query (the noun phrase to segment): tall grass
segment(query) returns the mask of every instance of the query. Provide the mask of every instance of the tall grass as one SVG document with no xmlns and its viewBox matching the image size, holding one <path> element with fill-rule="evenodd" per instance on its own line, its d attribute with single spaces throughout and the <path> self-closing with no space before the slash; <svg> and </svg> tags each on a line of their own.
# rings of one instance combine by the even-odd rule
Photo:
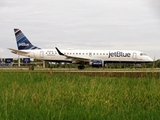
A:
<svg viewBox="0 0 160 120">
<path fill-rule="evenodd" d="M 52 74 L 44 73 L 36 73 L 28 72 L 24 73 L 12 72 L 0 72 L 0 119 L 8 120 L 37 119 L 43 120 L 58 119 L 60 120 L 65 119 L 70 119 L 68 120 L 77 119 L 89 119 L 102 120 L 106 119 L 121 120 L 145 120 L 156 120 L 160 119 L 160 78 L 148 77 L 135 78 L 127 77 L 109 77 L 93 76 L 75 75 L 67 73 Z"/>
</svg>

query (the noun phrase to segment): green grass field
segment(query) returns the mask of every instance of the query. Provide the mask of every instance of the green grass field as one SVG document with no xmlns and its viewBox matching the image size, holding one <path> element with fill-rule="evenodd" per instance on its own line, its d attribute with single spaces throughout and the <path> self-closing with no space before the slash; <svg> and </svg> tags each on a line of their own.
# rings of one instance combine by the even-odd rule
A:
<svg viewBox="0 0 160 120">
<path fill-rule="evenodd" d="M 71 120 L 111 120 L 156 120 L 160 119 L 160 77 L 149 76 L 147 77 L 110 77 L 77 75 L 66 73 L 59 73 L 53 74 L 38 72 L 14 72 L 17 70 L 14 70 L 10 72 L 0 72 L 0 120 L 52 120 L 50 119 L 62 120 L 66 119 Z"/>
</svg>

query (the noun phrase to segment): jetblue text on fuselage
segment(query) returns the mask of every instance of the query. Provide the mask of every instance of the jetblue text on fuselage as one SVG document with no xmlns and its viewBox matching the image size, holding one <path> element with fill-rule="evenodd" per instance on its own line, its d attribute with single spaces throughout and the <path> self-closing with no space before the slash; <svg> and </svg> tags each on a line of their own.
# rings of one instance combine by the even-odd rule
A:
<svg viewBox="0 0 160 120">
<path fill-rule="evenodd" d="M 130 57 L 131 55 L 131 53 L 125 53 L 120 51 L 112 52 L 109 51 L 109 55 L 108 58 L 115 57 Z"/>
</svg>

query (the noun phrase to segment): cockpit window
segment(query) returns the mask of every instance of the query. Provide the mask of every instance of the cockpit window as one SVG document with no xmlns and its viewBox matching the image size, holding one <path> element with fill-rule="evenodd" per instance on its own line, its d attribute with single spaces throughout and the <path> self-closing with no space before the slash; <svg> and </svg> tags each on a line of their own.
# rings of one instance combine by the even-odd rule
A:
<svg viewBox="0 0 160 120">
<path fill-rule="evenodd" d="M 147 54 L 144 53 L 140 53 L 140 56 L 145 56 Z"/>
</svg>

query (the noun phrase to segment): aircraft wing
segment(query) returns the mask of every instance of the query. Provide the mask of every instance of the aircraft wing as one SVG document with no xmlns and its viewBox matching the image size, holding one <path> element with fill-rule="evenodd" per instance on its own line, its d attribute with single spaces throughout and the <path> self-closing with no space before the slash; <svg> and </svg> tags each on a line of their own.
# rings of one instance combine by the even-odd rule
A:
<svg viewBox="0 0 160 120">
<path fill-rule="evenodd" d="M 7 49 L 11 50 L 12 53 L 17 54 L 28 54 L 28 52 L 23 51 L 10 48 Z"/>
<path fill-rule="evenodd" d="M 73 56 L 63 55 L 69 59 L 71 59 L 77 61 L 89 61 L 91 59 L 83 57 L 77 57 Z"/>
<path fill-rule="evenodd" d="M 71 56 L 63 54 L 57 47 L 55 47 L 57 51 L 59 54 L 60 55 L 62 55 L 69 59 L 72 59 L 74 61 L 86 61 L 87 62 L 91 60 L 90 58 L 82 57 Z"/>
</svg>

